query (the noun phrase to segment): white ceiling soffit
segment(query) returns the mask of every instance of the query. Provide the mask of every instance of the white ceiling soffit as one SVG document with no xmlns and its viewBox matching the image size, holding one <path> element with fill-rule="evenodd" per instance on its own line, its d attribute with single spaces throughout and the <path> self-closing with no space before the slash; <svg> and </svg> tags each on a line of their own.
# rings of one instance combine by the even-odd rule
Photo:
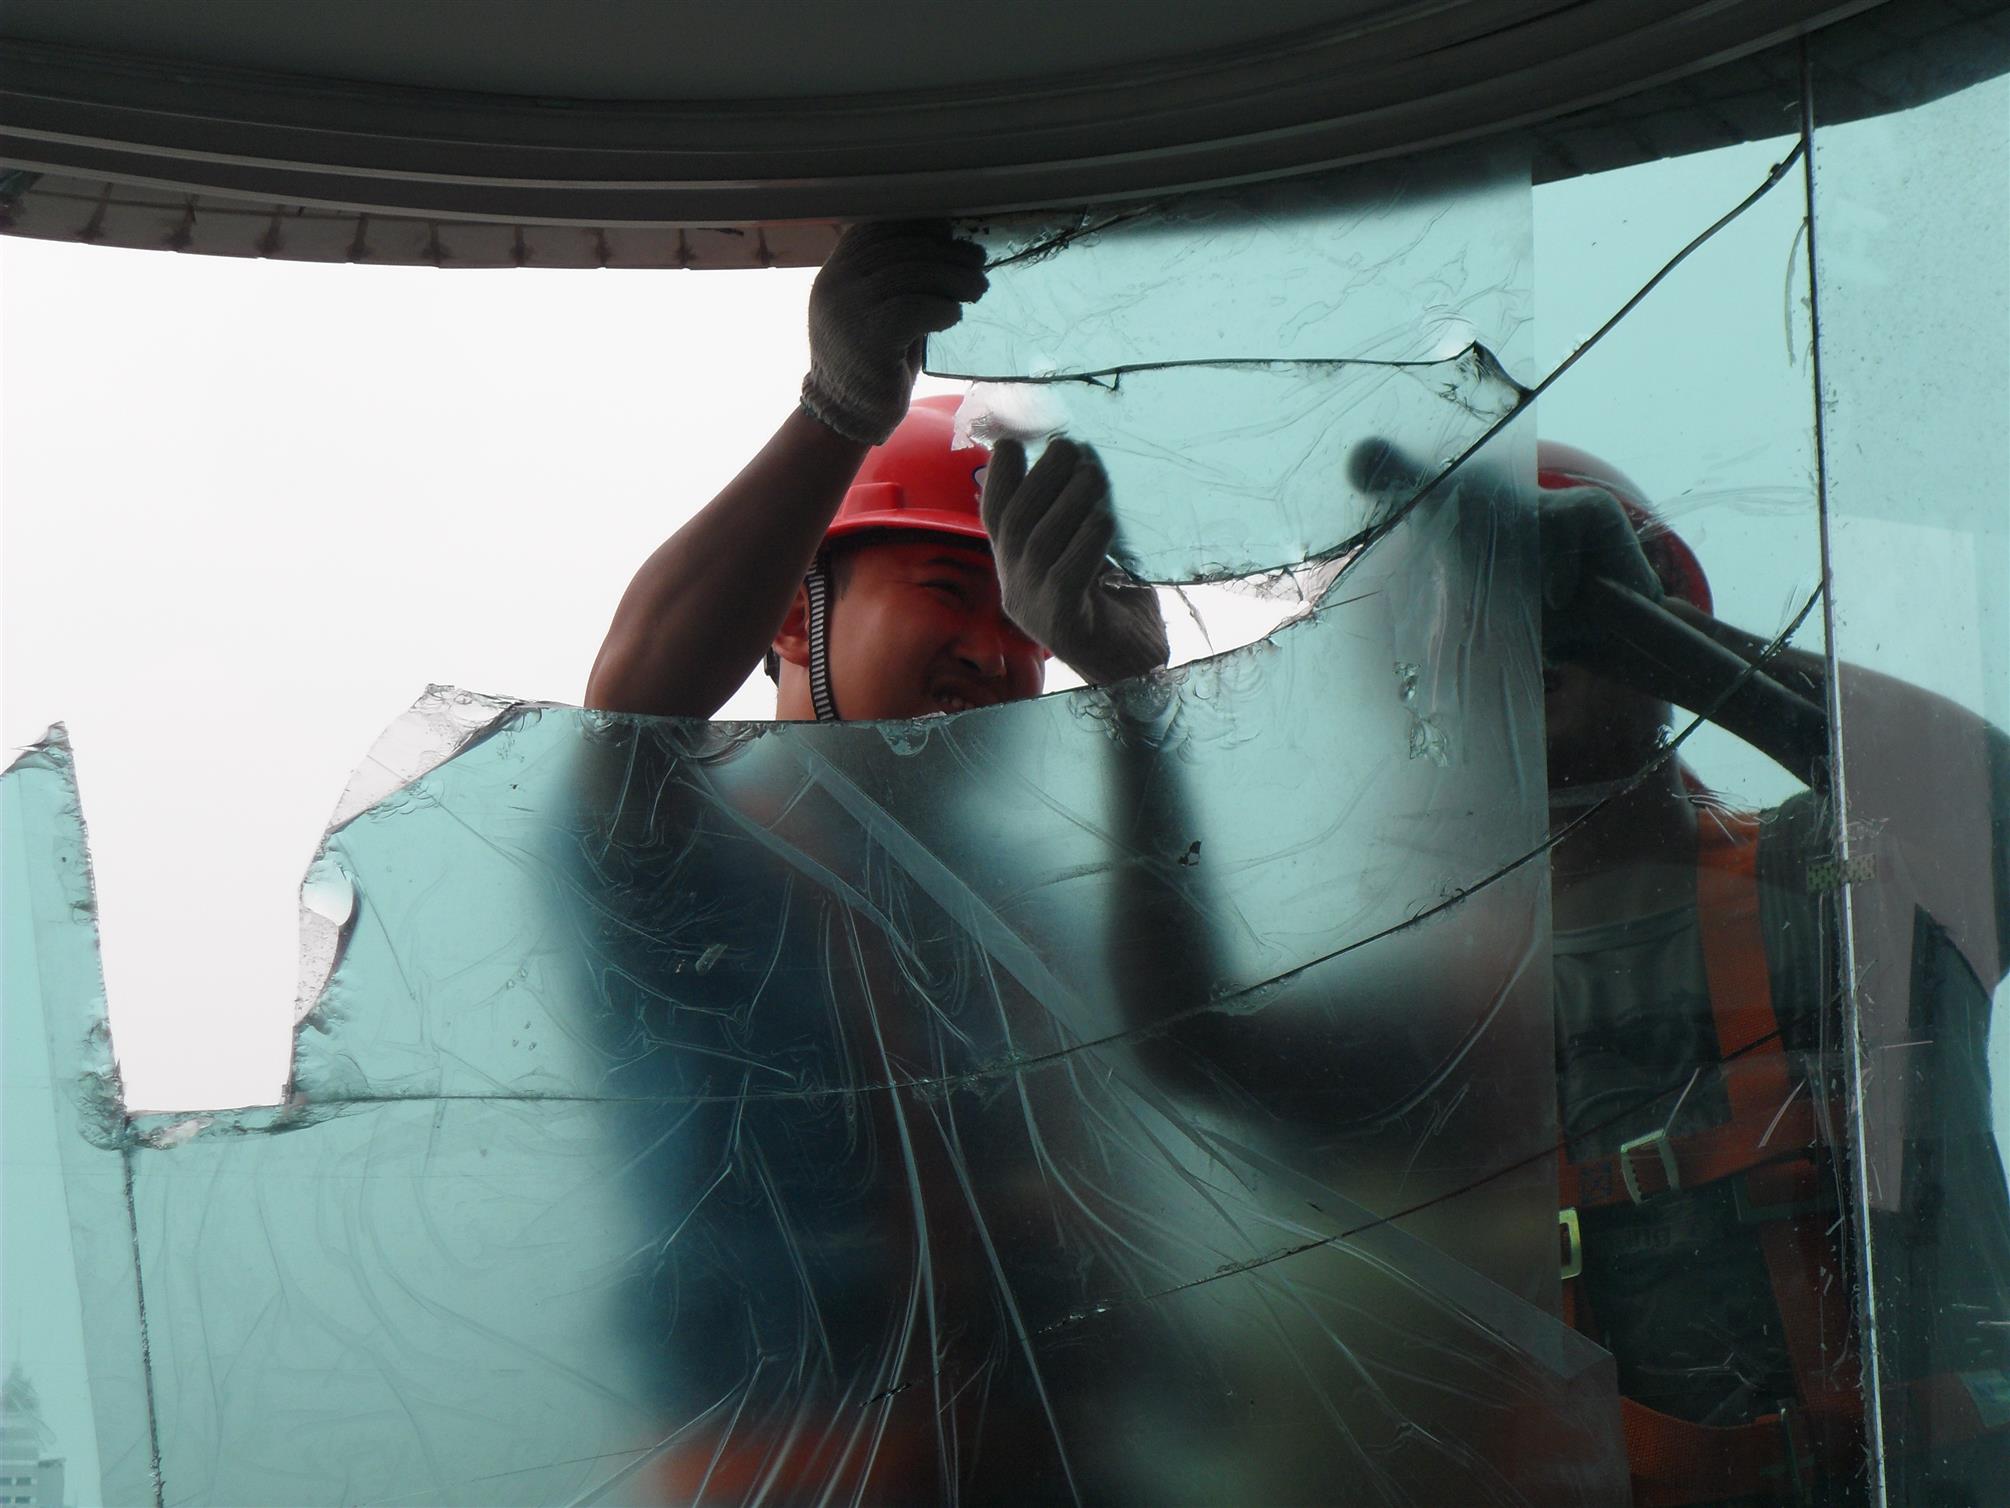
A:
<svg viewBox="0 0 2010 1508">
<path fill-rule="evenodd" d="M 1271 0 L 1233 7 L 1208 0 L 875 0 L 871 2 L 614 0 L 570 7 L 525 0 L 7 0 L 0 14 L 0 227 L 19 234 L 229 254 L 448 265 L 776 265 L 820 262 L 841 219 L 989 212 L 1132 197 L 1381 157 L 1662 94 L 1699 75 L 1723 81 L 1720 115 L 1742 100 L 1776 133 L 1781 65 L 1763 66 L 1764 49 L 1875 6 L 1876 0 Z M 1614 151 L 1611 127 L 1593 122 L 1549 169 Z M 1657 156 L 1650 116 L 1634 116 L 1622 152 Z M 1959 0 L 1903 0 L 1893 11 L 1976 11 Z M 1728 117 L 1716 135 L 1750 134 Z"/>
</svg>

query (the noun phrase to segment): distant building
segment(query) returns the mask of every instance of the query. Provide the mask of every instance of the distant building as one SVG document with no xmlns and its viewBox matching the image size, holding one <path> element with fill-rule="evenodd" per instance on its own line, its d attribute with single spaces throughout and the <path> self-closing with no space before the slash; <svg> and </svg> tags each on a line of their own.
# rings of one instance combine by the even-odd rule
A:
<svg viewBox="0 0 2010 1508">
<path fill-rule="evenodd" d="M 0 1508 L 64 1508 L 64 1460 L 54 1455 L 54 1435 L 40 1415 L 38 1395 L 22 1369 L 16 1364 L 0 1387 Z"/>
</svg>

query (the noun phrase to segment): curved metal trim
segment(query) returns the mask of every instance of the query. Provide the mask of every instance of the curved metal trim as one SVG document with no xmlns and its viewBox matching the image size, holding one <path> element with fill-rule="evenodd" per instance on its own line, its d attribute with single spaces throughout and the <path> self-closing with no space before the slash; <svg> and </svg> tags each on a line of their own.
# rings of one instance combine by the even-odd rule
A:
<svg viewBox="0 0 2010 1508">
<path fill-rule="evenodd" d="M 1749 52 L 1871 6 L 1878 0 L 1640 0 L 1623 7 L 1569 5 L 1502 32 L 1450 40 L 1411 17 L 1386 28 L 1284 38 L 1275 47 L 1129 71 L 1113 79 L 1068 77 L 997 89 L 783 102 L 639 103 L 515 98 L 304 79 L 15 41 L 0 44 L 0 162 L 43 172 L 359 213 L 538 224 L 691 225 L 993 212 L 1136 196 L 1341 165 L 1493 132 L 1585 107 Z"/>
</svg>

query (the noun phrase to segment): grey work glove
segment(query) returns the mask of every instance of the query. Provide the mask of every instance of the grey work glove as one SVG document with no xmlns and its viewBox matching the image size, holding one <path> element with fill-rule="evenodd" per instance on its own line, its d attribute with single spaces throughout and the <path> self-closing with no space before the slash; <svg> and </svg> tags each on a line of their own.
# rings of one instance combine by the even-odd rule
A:
<svg viewBox="0 0 2010 1508">
<path fill-rule="evenodd" d="M 1092 449 L 1055 438 L 1029 473 L 1022 443 L 1003 439 L 992 449 L 979 508 L 991 540 L 1004 610 L 1015 625 L 1093 683 L 1110 684 L 1165 665 L 1170 655 L 1165 626 L 1154 589 L 1122 572 L 1106 559 L 1116 531 L 1106 476 Z"/>
<path fill-rule="evenodd" d="M 1540 560 L 1543 650 L 1549 660 L 1572 660 L 1602 630 L 1587 620 L 1583 586 L 1591 578 L 1605 578 L 1660 603 L 1665 592 L 1639 541 L 1633 522 L 1613 495 L 1593 485 L 1531 492 L 1505 469 L 1482 460 L 1469 461 L 1442 484 L 1447 495 L 1486 500 L 1499 509 L 1535 509 Z M 1356 448 L 1348 463 L 1354 485 L 1377 498 L 1386 509 L 1403 505 L 1434 473 L 1390 441 L 1373 439 Z M 1419 507 L 1431 508 L 1441 500 L 1427 493 Z"/>
<path fill-rule="evenodd" d="M 1598 487 L 1581 486 L 1539 492 L 1538 532 L 1544 605 L 1543 634 L 1545 654 L 1553 659 L 1569 659 L 1587 637 L 1596 637 L 1598 630 L 1583 621 L 1582 588 L 1586 580 L 1600 576 L 1658 603 L 1665 592 L 1641 545 L 1631 520 L 1617 499 Z"/>
<path fill-rule="evenodd" d="M 987 287 L 981 247 L 953 237 L 946 222 L 903 222 L 860 225 L 847 229 L 815 279 L 809 300 L 808 321 L 811 364 L 801 389 L 801 405 L 808 413 L 841 436 L 873 445 L 882 444 L 906 414 L 928 333 L 948 329 L 961 318 L 962 304 L 980 297 Z"/>
</svg>

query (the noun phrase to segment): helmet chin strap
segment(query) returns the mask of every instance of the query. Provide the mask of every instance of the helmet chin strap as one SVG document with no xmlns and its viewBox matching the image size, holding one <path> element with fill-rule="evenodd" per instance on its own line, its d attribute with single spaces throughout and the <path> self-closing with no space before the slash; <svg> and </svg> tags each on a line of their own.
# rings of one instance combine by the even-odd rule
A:
<svg viewBox="0 0 2010 1508">
<path fill-rule="evenodd" d="M 808 676 L 813 709 L 817 721 L 835 721 L 839 718 L 830 684 L 828 645 L 828 626 L 830 610 L 830 578 L 821 561 L 810 568 L 805 580 L 808 608 Z"/>
</svg>

